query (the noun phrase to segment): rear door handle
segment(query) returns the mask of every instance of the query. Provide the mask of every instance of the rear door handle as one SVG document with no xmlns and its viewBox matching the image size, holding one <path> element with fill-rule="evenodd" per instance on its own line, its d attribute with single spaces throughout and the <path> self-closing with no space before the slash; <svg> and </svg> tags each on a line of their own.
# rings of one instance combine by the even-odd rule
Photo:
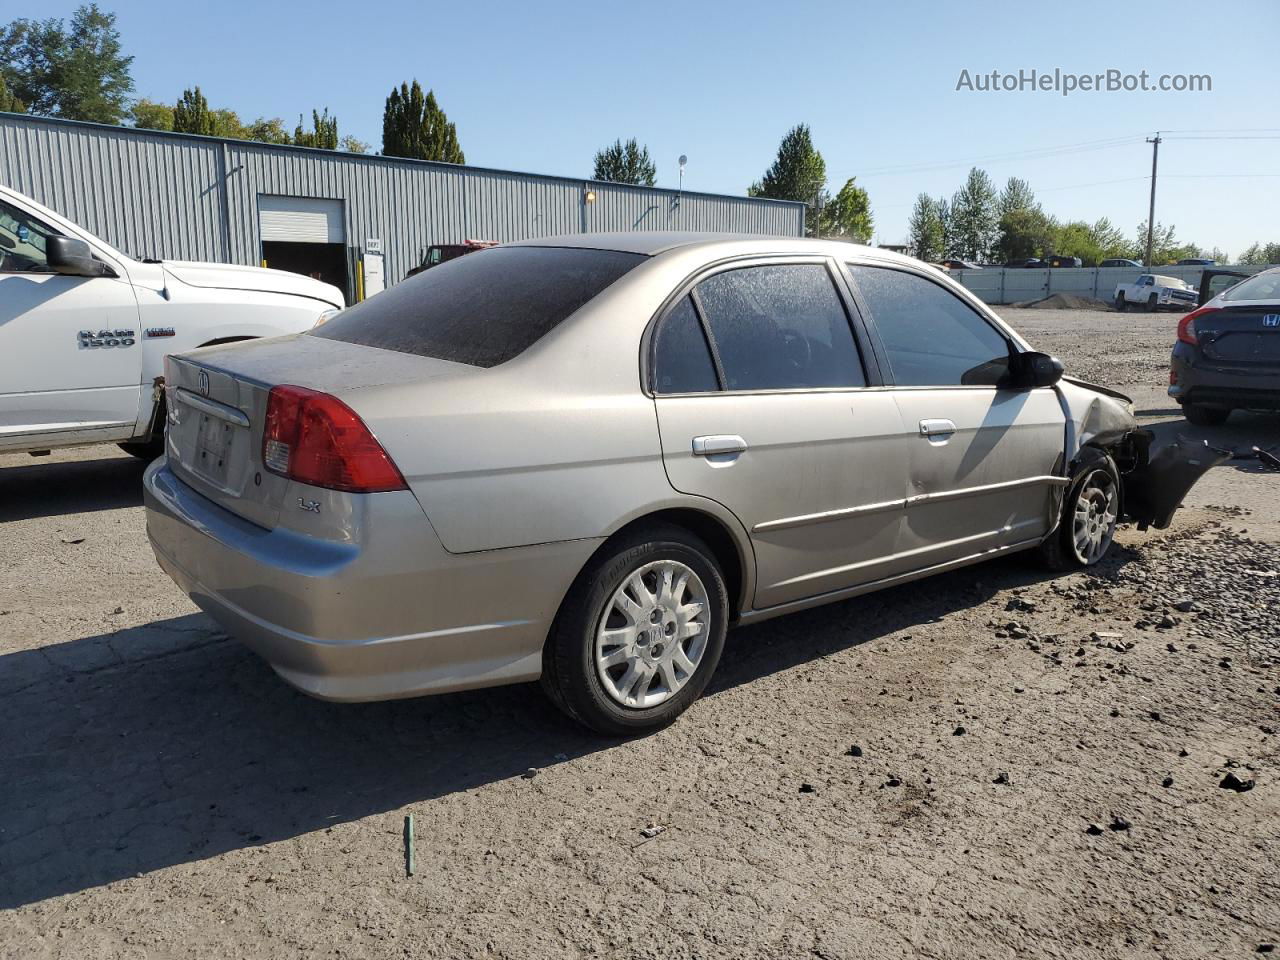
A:
<svg viewBox="0 0 1280 960">
<path fill-rule="evenodd" d="M 919 422 L 920 435 L 924 437 L 936 437 L 947 436 L 955 433 L 957 429 L 953 421 L 946 419 L 926 419 Z"/>
<path fill-rule="evenodd" d="M 692 441 L 692 451 L 695 456 L 710 456 L 724 454 L 738 454 L 746 451 L 748 445 L 742 437 L 735 435 L 711 435 L 694 437 Z"/>
</svg>

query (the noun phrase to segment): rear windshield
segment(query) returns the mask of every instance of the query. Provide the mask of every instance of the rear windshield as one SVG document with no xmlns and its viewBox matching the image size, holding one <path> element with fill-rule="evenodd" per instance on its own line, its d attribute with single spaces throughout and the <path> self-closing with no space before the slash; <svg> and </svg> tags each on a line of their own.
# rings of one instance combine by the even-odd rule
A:
<svg viewBox="0 0 1280 960">
<path fill-rule="evenodd" d="M 1223 301 L 1276 300 L 1280 300 L 1280 271 L 1275 272 L 1270 271 L 1253 276 L 1237 284 L 1222 294 Z"/>
<path fill-rule="evenodd" d="M 638 254 L 590 249 L 547 247 L 500 247 L 467 254 L 433 267 L 339 314 L 313 334 L 320 337 L 489 368 L 518 356 L 584 304 L 646 258 Z"/>
</svg>

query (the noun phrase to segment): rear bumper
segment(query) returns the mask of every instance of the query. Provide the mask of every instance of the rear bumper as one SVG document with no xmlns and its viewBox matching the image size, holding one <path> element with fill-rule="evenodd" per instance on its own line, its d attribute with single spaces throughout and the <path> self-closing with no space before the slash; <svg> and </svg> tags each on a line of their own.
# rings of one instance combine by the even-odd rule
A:
<svg viewBox="0 0 1280 960">
<path fill-rule="evenodd" d="M 1172 381 L 1167 393 L 1180 403 L 1191 403 L 1209 406 L 1265 410 L 1280 410 L 1280 366 L 1272 367 L 1245 366 L 1211 362 L 1202 357 L 1197 349 L 1189 345 L 1179 343 L 1173 352 L 1171 360 Z"/>
<path fill-rule="evenodd" d="M 559 602 L 598 542 L 586 540 L 455 556 L 444 551 L 413 496 L 407 492 L 368 495 L 358 539 L 340 543 L 281 528 L 268 531 L 232 515 L 178 480 L 162 457 L 143 476 L 148 533 L 159 564 L 197 604 L 233 636 L 264 658 L 283 679 L 314 697 L 342 701 L 382 700 L 531 680 L 540 675 L 542 646 Z"/>
</svg>

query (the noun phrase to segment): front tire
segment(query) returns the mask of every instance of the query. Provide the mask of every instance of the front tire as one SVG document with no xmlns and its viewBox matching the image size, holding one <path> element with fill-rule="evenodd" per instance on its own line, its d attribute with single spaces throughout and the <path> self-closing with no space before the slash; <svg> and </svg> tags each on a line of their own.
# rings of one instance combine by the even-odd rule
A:
<svg viewBox="0 0 1280 960">
<path fill-rule="evenodd" d="M 1067 571 L 1091 566 L 1102 560 L 1112 545 L 1120 507 L 1120 477 L 1114 462 L 1108 455 L 1087 467 L 1071 484 L 1063 502 L 1062 513 L 1058 528 L 1040 547 L 1041 557 L 1049 568 L 1058 571 Z"/>
<path fill-rule="evenodd" d="M 605 735 L 624 736 L 651 732 L 669 724 L 703 693 L 717 665 L 724 645 L 729 607 L 724 578 L 708 546 L 683 528 L 665 525 L 635 532 L 606 547 L 577 578 L 561 608 L 544 650 L 542 685 L 554 703 L 575 720 Z"/>
<path fill-rule="evenodd" d="M 1153 294 L 1149 296 L 1146 307 L 1147 312 L 1156 312 L 1158 308 L 1158 300 L 1157 295 Z"/>
<path fill-rule="evenodd" d="M 1231 411 L 1223 408 L 1207 407 L 1190 403 L 1183 403 L 1182 410 L 1184 417 L 1189 423 L 1199 426 L 1221 426 L 1227 419 Z"/>
<path fill-rule="evenodd" d="M 1118 312 L 1126 312 L 1128 304 L 1124 294 L 1122 293 L 1116 296 L 1115 301 L 1115 307 Z"/>
</svg>

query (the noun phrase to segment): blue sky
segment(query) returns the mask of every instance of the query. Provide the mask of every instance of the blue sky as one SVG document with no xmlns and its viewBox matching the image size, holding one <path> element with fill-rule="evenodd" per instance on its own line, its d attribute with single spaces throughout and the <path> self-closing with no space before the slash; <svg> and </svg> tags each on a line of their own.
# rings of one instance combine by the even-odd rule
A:
<svg viewBox="0 0 1280 960">
<path fill-rule="evenodd" d="M 199 83 L 213 105 L 231 107 L 243 117 L 280 116 L 292 126 L 300 112 L 327 105 L 340 119 L 340 130 L 380 146 L 382 105 L 392 85 L 414 77 L 437 92 L 471 164 L 586 177 L 596 148 L 618 137 L 640 138 L 657 161 L 659 185 L 675 185 L 679 154 L 689 156 L 685 185 L 690 189 L 739 194 L 770 165 L 781 136 L 796 122 L 809 123 L 835 188 L 851 175 L 870 191 L 878 242 L 901 242 L 916 193 L 952 194 L 976 157 L 999 184 L 1011 174 L 1028 179 L 1048 213 L 1074 220 L 1107 216 L 1130 233 L 1146 215 L 1151 149 L 1142 139 L 1158 129 L 1192 131 L 1279 128 L 1274 43 L 1280 32 L 1280 2 L 1259 0 L 1220 7 L 1200 2 L 1129 6 L 1110 2 L 958 4 L 754 2 L 542 3 L 286 2 L 223 0 L 215 4 L 101 0 L 118 15 L 139 95 L 172 102 L 187 85 Z M 1179 238 L 1237 253 L 1254 240 L 1280 240 L 1280 128 L 1269 139 L 1170 139 L 1162 145 L 1156 219 L 1176 225 Z M 959 74 L 1022 69 L 1210 74 L 1212 93 L 957 93 Z M 76 3 L 11 3 L 10 16 L 68 16 Z M 1078 144 L 1089 148 L 1054 154 L 1046 148 Z"/>
</svg>

